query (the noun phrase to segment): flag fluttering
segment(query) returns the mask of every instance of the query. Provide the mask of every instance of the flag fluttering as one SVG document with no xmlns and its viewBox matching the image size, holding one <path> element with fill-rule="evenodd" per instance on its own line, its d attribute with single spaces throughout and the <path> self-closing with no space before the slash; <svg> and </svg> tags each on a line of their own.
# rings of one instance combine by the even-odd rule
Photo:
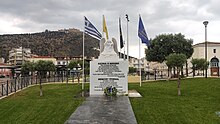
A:
<svg viewBox="0 0 220 124">
<path fill-rule="evenodd" d="M 106 34 L 106 39 L 108 39 L 108 32 L 105 19 L 104 14 L 103 17 L 103 32 L 107 33 Z"/>
<path fill-rule="evenodd" d="M 122 34 L 121 23 L 121 18 L 119 18 L 119 26 L 120 38 L 120 48 L 122 49 L 124 47 L 124 43 Z"/>
<path fill-rule="evenodd" d="M 146 33 L 142 20 L 140 15 L 139 17 L 139 22 L 138 31 L 138 35 L 142 42 L 143 43 L 145 43 L 149 48 L 150 43 L 148 39 L 147 33 Z"/>
<path fill-rule="evenodd" d="M 102 36 L 101 34 L 89 20 L 85 17 L 85 33 L 86 33 L 100 40 L 101 40 Z"/>
</svg>

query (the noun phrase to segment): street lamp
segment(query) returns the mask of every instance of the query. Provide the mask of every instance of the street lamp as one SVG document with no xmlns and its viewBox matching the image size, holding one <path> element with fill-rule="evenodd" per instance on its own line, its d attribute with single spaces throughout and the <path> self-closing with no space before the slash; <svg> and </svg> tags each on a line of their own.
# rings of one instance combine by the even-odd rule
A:
<svg viewBox="0 0 220 124">
<path fill-rule="evenodd" d="M 128 31 L 128 22 L 130 21 L 128 15 L 129 14 L 124 15 L 126 16 L 127 22 L 127 59 L 129 63 L 129 37 L 128 34 L 129 36 Z"/>
<path fill-rule="evenodd" d="M 207 63 L 207 29 L 208 21 L 204 21 L 203 23 L 205 26 L 205 59 Z M 205 78 L 207 78 L 207 68 L 205 68 Z"/>
</svg>

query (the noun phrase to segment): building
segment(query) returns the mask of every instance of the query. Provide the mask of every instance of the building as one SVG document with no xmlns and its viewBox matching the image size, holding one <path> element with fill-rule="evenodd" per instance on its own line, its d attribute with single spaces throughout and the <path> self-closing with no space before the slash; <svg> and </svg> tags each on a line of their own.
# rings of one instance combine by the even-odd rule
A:
<svg viewBox="0 0 220 124">
<path fill-rule="evenodd" d="M 20 47 L 18 48 L 11 48 L 13 49 L 9 51 L 9 64 L 11 64 L 15 66 L 18 65 L 22 65 L 26 60 L 27 62 L 27 59 L 31 57 L 31 50 L 27 48 Z"/>
<path fill-rule="evenodd" d="M 209 61 L 209 66 L 207 71 L 207 75 L 210 76 L 219 76 L 219 67 L 220 51 L 220 42 L 207 42 L 207 61 Z M 193 55 L 192 56 L 188 61 L 189 65 L 189 67 L 192 67 L 192 65 L 190 61 L 194 58 L 205 58 L 205 42 L 201 43 L 200 43 L 193 45 L 194 51 Z"/>
<path fill-rule="evenodd" d="M 70 64 L 70 61 L 81 60 L 82 60 L 84 59 L 80 56 L 76 56 L 74 57 L 55 57 L 56 59 L 56 64 L 54 65 L 60 66 L 64 66 L 68 65 L 69 62 Z M 87 57 L 83 58 L 86 59 L 86 58 Z"/>
<path fill-rule="evenodd" d="M 56 59 L 56 58 L 48 56 L 40 56 L 32 55 L 31 58 L 26 59 L 31 62 L 36 62 L 40 60 L 47 61 L 52 61 L 54 64 L 55 66 L 57 62 Z"/>
<path fill-rule="evenodd" d="M 13 67 L 5 63 L 0 63 L 0 76 L 9 77 L 13 76 L 12 75 L 12 71 L 11 70 Z"/>
<path fill-rule="evenodd" d="M 4 58 L 0 58 L 0 63 L 5 63 L 5 59 Z"/>
<path fill-rule="evenodd" d="M 219 65 L 220 65 L 219 61 L 220 57 L 220 42 L 207 42 L 207 61 L 209 61 L 209 66 L 207 71 L 207 75 L 210 76 L 218 76 L 220 75 L 219 71 L 220 73 Z M 204 58 L 205 60 L 205 43 L 203 42 L 204 43 L 200 43 L 193 45 L 194 52 L 191 57 L 187 60 L 188 64 L 188 74 L 189 76 L 193 76 L 193 72 L 192 67 L 191 60 L 197 58 Z M 160 72 L 160 75 L 168 76 L 168 68 L 165 63 L 166 62 L 161 63 L 153 62 L 146 62 L 148 63 L 150 72 L 153 70 L 156 70 L 159 75 Z M 183 69 L 183 74 L 186 75 L 186 66 L 184 66 Z M 203 75 L 204 73 L 203 71 L 199 72 L 199 70 L 196 75 Z M 173 71 L 172 73 L 174 73 Z"/>
</svg>

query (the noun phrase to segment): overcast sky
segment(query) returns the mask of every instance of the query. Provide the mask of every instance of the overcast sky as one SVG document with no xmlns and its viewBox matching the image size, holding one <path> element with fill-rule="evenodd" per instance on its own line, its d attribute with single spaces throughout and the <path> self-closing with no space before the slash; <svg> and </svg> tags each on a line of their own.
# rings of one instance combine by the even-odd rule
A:
<svg viewBox="0 0 220 124">
<path fill-rule="evenodd" d="M 84 23 L 83 16 L 86 16 L 96 27 L 102 34 L 102 15 L 105 15 L 109 36 L 119 39 L 118 17 L 121 16 L 122 20 L 123 35 L 125 40 L 127 39 L 126 22 L 125 14 L 128 14 L 130 20 L 129 25 L 129 45 L 130 43 L 129 51 L 130 55 L 138 57 L 138 44 L 139 40 L 137 35 L 138 25 L 138 16 L 141 15 L 143 21 L 149 38 L 155 38 L 156 35 L 167 33 L 183 33 L 186 37 L 194 40 L 194 44 L 204 42 L 204 29 L 203 20 L 209 20 L 208 29 L 208 41 L 216 42 L 220 42 L 220 0 L 1 0 L 0 7 L 0 34 L 41 32 L 46 29 L 51 30 L 56 30 L 66 28 L 75 28 L 83 30 Z M 142 49 L 141 56 L 145 56 L 143 51 L 144 45 L 142 45 Z"/>
</svg>

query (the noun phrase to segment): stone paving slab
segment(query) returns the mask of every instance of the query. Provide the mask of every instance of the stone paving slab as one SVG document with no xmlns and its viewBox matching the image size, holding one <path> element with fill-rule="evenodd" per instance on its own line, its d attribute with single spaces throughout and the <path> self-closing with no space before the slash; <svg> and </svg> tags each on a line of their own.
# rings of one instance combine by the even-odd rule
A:
<svg viewBox="0 0 220 124">
<path fill-rule="evenodd" d="M 128 97 L 143 97 L 139 94 L 141 93 L 139 93 L 135 90 L 129 90 L 128 93 Z"/>
<path fill-rule="evenodd" d="M 69 118 L 65 123 L 66 124 L 137 124 L 137 122 L 130 103 L 128 96 L 109 97 L 101 96 L 99 97 L 89 97 L 83 102 L 81 106 L 79 106 L 76 110 Z"/>
</svg>

